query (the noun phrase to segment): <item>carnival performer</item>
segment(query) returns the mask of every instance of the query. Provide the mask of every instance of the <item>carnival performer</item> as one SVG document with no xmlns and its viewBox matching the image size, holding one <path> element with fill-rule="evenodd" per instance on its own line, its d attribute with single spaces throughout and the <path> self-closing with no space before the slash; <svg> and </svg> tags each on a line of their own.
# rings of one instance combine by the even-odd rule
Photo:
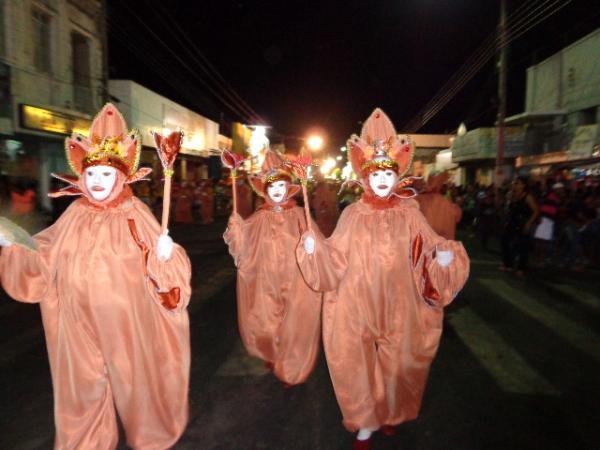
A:
<svg viewBox="0 0 600 450">
<path fill-rule="evenodd" d="M 237 188 L 237 202 L 238 214 L 244 219 L 246 219 L 252 215 L 253 211 L 253 192 L 246 179 L 242 177 L 236 178 Z"/>
<path fill-rule="evenodd" d="M 338 214 L 337 209 L 337 195 L 335 186 L 328 181 L 324 180 L 317 184 L 314 190 L 313 196 L 313 200 L 315 216 L 315 220 L 324 236 L 329 237 L 335 228 L 335 226 Z"/>
<path fill-rule="evenodd" d="M 437 350 L 442 330 L 443 307 L 452 301 L 465 282 L 469 271 L 468 257 L 460 243 L 443 239 L 432 230 L 419 210 L 417 202 L 412 197 L 411 178 L 402 178 L 409 169 L 414 150 L 407 138 L 398 137 L 390 120 L 380 109 L 375 109 L 363 126 L 361 137 L 353 136 L 348 143 L 352 165 L 364 190 L 361 199 L 345 208 L 332 236 L 326 240 L 317 235 L 305 234 L 297 249 L 298 262 L 308 286 L 325 293 L 323 308 L 323 337 L 327 361 L 336 396 L 343 415 L 343 422 L 348 431 L 358 431 L 353 448 L 368 450 L 372 433 L 381 428 L 386 435 L 395 433 L 394 426 L 417 417 L 430 366 Z"/>
<path fill-rule="evenodd" d="M 441 237 L 452 240 L 455 239 L 456 229 L 456 225 L 460 222 L 462 215 L 462 209 L 457 205 L 440 193 L 443 185 L 449 178 L 448 172 L 440 172 L 442 173 L 429 175 L 425 189 L 416 198 L 420 206 L 420 210 L 433 230 Z"/>
<path fill-rule="evenodd" d="M 94 119 L 88 137 L 75 133 L 66 140 L 66 152 L 69 164 L 78 177 L 59 177 L 71 185 L 53 195 L 82 195 L 60 217 L 55 224 L 36 235 L 37 251 L 29 251 L 1 236 L 0 276 L 3 287 L 10 296 L 19 301 L 40 304 L 53 383 L 56 434 L 54 448 L 59 449 L 115 449 L 118 443 L 117 413 L 122 422 L 128 445 L 135 450 L 171 448 L 184 431 L 188 418 L 188 389 L 190 362 L 189 324 L 186 309 L 190 296 L 191 266 L 185 251 L 167 235 L 160 235 L 160 226 L 147 206 L 133 195 L 129 185 L 147 175 L 151 169 L 137 169 L 141 150 L 140 136 L 134 131 L 128 132 L 123 117 L 114 105 L 108 103 Z"/>
<path fill-rule="evenodd" d="M 245 221 L 234 211 L 231 216 L 224 238 L 238 270 L 237 281 L 237 297 L 239 330 L 248 353 L 263 360 L 286 387 L 304 382 L 315 366 L 319 345 L 321 300 L 322 295 L 310 289 L 304 281 L 296 262 L 295 250 L 302 234 L 307 228 L 304 212 L 292 198 L 300 190 L 300 186 L 292 183 L 292 175 L 281 168 L 281 159 L 271 152 L 267 152 L 261 175 L 251 177 L 250 182 L 257 194 L 265 200 L 264 205 Z"/>
</svg>

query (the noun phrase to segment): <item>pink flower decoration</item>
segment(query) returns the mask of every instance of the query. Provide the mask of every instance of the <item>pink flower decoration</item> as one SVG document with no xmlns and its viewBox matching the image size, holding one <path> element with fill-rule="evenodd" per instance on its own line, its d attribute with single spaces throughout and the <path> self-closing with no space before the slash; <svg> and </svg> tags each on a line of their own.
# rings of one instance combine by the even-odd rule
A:
<svg viewBox="0 0 600 450">
<path fill-rule="evenodd" d="M 221 155 L 221 160 L 224 166 L 232 170 L 238 169 L 243 163 L 246 159 L 242 155 L 228 151 L 229 150 L 224 150 Z"/>
</svg>

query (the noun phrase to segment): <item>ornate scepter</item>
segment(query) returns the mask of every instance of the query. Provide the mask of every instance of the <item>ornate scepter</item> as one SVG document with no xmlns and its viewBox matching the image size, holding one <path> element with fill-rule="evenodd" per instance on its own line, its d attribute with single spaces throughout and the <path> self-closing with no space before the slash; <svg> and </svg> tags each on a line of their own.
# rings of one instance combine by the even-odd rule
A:
<svg viewBox="0 0 600 450">
<path fill-rule="evenodd" d="M 312 163 L 312 157 L 302 154 L 297 157 L 293 157 L 285 163 L 290 169 L 293 175 L 297 177 L 301 183 L 304 203 L 304 208 L 307 225 L 309 231 L 312 231 L 310 212 L 307 188 L 308 178 L 308 168 Z"/>
<path fill-rule="evenodd" d="M 163 207 L 161 225 L 161 234 L 168 234 L 168 227 L 170 204 L 172 177 L 174 172 L 173 167 L 176 158 L 181 149 L 183 135 L 183 131 L 173 131 L 166 137 L 157 132 L 152 132 L 154 139 L 157 152 L 162 165 L 165 179 L 163 197 Z"/>
<path fill-rule="evenodd" d="M 237 170 L 246 159 L 239 154 L 233 153 L 227 150 L 224 150 L 221 155 L 221 160 L 223 165 L 230 169 L 230 174 L 232 186 L 233 212 L 237 212 L 237 193 L 236 186 Z"/>
</svg>

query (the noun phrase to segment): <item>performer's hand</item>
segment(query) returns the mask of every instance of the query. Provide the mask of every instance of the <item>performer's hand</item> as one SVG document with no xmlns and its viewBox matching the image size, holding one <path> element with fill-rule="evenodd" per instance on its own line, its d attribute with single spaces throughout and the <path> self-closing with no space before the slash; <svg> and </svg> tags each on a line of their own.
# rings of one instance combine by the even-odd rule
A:
<svg viewBox="0 0 600 450">
<path fill-rule="evenodd" d="M 8 247 L 12 245 L 12 242 L 6 239 L 4 235 L 0 233 L 0 247 Z"/>
<path fill-rule="evenodd" d="M 436 260 L 438 264 L 442 267 L 446 267 L 453 261 L 454 255 L 453 251 L 450 250 L 446 251 L 440 251 L 439 249 L 436 253 Z"/>
<path fill-rule="evenodd" d="M 315 250 L 315 240 L 313 236 L 308 232 L 304 234 L 303 239 L 303 245 L 306 253 L 309 254 L 313 254 Z"/>
<path fill-rule="evenodd" d="M 166 261 L 170 260 L 173 252 L 174 246 L 173 239 L 169 236 L 163 233 L 158 239 L 156 247 L 156 252 L 158 259 L 162 261 Z"/>
<path fill-rule="evenodd" d="M 228 227 L 232 227 L 242 225 L 244 221 L 244 220 L 237 212 L 233 212 L 230 217 L 228 223 Z"/>
</svg>

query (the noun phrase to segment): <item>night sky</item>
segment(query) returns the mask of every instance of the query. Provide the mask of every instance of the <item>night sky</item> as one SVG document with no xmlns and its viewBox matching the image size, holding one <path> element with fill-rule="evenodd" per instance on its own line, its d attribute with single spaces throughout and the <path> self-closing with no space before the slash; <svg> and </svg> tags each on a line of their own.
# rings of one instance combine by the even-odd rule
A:
<svg viewBox="0 0 600 450">
<path fill-rule="evenodd" d="M 376 106 L 382 107 L 401 131 L 496 28 L 499 15 L 499 0 L 378 0 L 318 1 L 139 0 L 137 8 L 125 1 L 108 0 L 110 78 L 131 79 L 216 121 L 241 120 L 247 123 L 259 120 L 222 95 L 222 86 L 209 79 L 204 70 L 207 60 L 260 118 L 273 127 L 269 134 L 273 142 L 305 136 L 310 129 L 322 129 L 333 148 L 343 145 L 351 133 L 360 132 L 360 124 Z M 597 1 L 577 0 L 556 2 L 543 0 L 508 1 L 508 18 L 530 6 L 535 16 L 554 3 L 568 3 L 561 10 L 514 41 L 509 50 L 508 115 L 515 114 L 524 110 L 525 68 L 600 27 L 600 13 Z M 462 120 L 470 128 L 493 124 L 496 108 L 497 77 L 493 58 L 445 108 L 418 132 L 453 132 Z"/>
</svg>

